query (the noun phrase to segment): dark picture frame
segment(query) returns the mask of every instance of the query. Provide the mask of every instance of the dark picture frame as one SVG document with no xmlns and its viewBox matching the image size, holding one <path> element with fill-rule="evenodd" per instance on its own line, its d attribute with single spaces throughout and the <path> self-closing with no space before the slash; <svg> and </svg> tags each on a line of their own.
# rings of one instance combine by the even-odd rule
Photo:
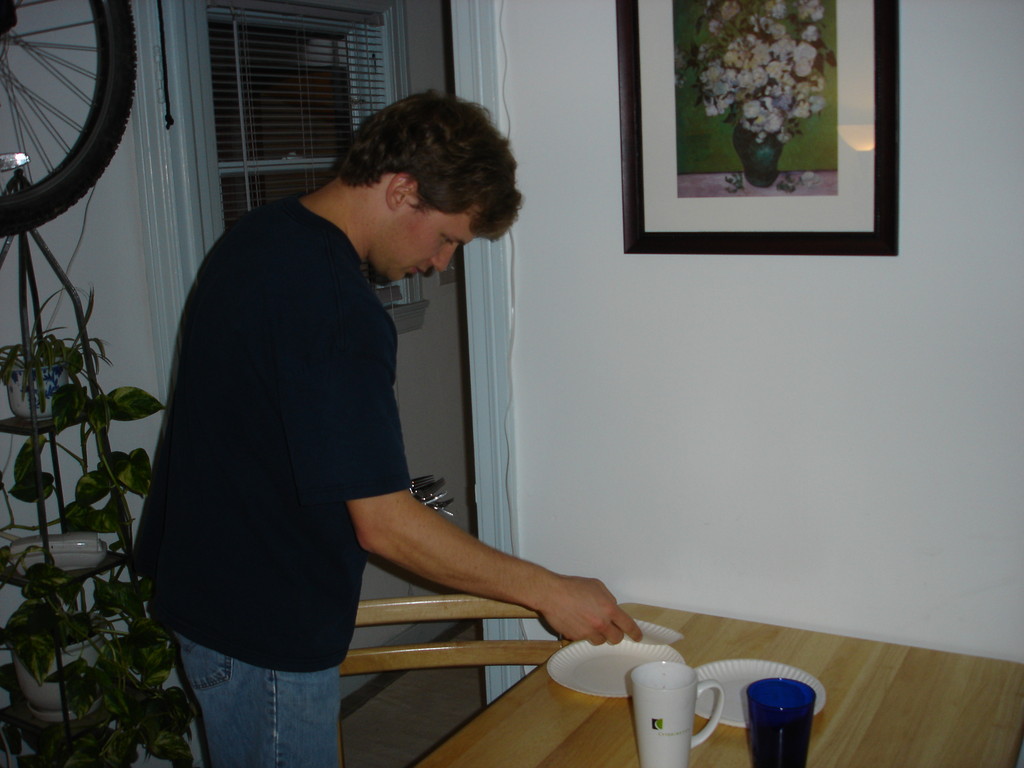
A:
<svg viewBox="0 0 1024 768">
<path fill-rule="evenodd" d="M 640 5 L 650 0 L 616 0 L 617 8 L 624 252 L 658 254 L 859 255 L 897 256 L 898 150 L 898 3 L 888 0 L 874 0 L 872 22 L 874 71 L 862 73 L 874 84 L 874 123 L 873 182 L 869 174 L 862 203 L 871 222 L 861 229 L 850 229 L 802 231 L 795 226 L 784 231 L 746 230 L 741 200 L 726 197 L 701 204 L 714 206 L 715 216 L 704 216 L 700 222 L 656 227 L 649 224 L 650 191 L 645 192 L 644 141 L 644 98 L 652 98 L 642 90 L 641 49 L 649 43 L 642 36 Z M 707 232 L 708 221 L 727 221 L 730 227 Z M 672 17 L 657 22 L 672 25 Z M 837 4 L 853 0 L 836 0 Z"/>
</svg>

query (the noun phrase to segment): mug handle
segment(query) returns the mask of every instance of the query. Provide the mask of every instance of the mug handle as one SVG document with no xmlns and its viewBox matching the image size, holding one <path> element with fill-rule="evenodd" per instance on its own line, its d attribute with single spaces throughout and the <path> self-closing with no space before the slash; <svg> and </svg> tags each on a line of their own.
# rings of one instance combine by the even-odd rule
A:
<svg viewBox="0 0 1024 768">
<path fill-rule="evenodd" d="M 710 689 L 715 690 L 713 707 L 710 718 L 701 730 L 693 734 L 691 742 L 691 747 L 699 745 L 709 737 L 719 723 L 724 707 L 724 690 L 722 686 L 717 680 L 710 679 L 698 682 L 696 694 L 699 699 L 701 694 Z"/>
</svg>

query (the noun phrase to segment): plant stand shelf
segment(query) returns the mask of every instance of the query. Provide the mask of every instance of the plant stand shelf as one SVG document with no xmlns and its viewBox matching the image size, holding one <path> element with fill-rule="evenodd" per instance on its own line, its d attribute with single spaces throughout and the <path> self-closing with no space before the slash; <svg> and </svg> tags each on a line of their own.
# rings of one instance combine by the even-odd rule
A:
<svg viewBox="0 0 1024 768">
<path fill-rule="evenodd" d="M 61 721 L 55 722 L 41 720 L 35 716 L 25 702 L 21 701 L 0 710 L 0 721 L 8 723 L 17 727 L 26 735 L 37 736 L 46 729 L 55 725 L 59 725 Z M 71 719 L 67 722 L 72 738 L 96 727 L 104 721 L 106 714 L 101 705 L 98 709 L 82 718 Z"/>
<path fill-rule="evenodd" d="M 5 419 L 0 420 L 0 432 L 16 435 L 26 436 L 30 436 L 37 433 L 42 434 L 48 433 L 53 431 L 53 424 L 51 420 L 47 419 L 39 419 L 34 429 L 31 419 L 20 417 L 10 417 Z"/>
<path fill-rule="evenodd" d="M 108 552 L 100 563 L 91 568 L 71 570 L 66 571 L 69 577 L 75 580 L 83 580 L 128 563 L 124 554 L 113 552 Z M 8 568 L 3 573 L 3 577 L 7 584 L 20 587 L 28 582 L 21 573 L 12 568 Z"/>
</svg>

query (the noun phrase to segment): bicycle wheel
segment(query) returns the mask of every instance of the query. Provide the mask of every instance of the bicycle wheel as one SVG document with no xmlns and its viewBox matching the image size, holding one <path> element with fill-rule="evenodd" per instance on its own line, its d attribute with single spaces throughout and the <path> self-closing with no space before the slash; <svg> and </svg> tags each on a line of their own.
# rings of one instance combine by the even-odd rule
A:
<svg viewBox="0 0 1024 768">
<path fill-rule="evenodd" d="M 26 231 L 55 218 L 76 202 L 94 185 L 111 160 L 124 133 L 134 94 L 135 68 L 135 36 L 129 0 L 0 0 L 0 236 Z"/>
</svg>

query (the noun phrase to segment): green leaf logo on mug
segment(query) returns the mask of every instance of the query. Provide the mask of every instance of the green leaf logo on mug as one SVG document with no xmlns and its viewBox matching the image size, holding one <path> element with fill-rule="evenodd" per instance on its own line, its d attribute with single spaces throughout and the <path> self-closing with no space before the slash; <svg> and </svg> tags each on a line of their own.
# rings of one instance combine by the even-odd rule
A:
<svg viewBox="0 0 1024 768">
<path fill-rule="evenodd" d="M 651 720 L 651 726 L 653 730 L 661 731 L 664 727 L 663 720 L 664 719 L 659 718 Z"/>
</svg>

